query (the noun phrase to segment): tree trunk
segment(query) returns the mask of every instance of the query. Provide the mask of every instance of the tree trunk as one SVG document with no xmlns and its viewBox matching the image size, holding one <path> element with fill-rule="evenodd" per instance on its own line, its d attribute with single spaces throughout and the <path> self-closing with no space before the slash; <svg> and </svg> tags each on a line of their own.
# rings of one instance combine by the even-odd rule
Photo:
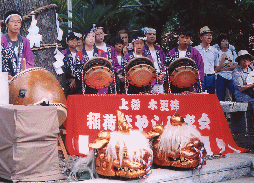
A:
<svg viewBox="0 0 254 183">
<path fill-rule="evenodd" d="M 57 43 L 57 39 L 56 18 L 56 9 L 54 8 L 48 8 L 50 9 L 46 9 L 39 13 L 35 15 L 35 19 L 37 20 L 37 25 L 40 29 L 39 34 L 43 35 L 42 36 L 42 40 L 41 44 L 52 44 Z M 41 7 L 46 6 L 51 4 L 51 0 L 32 0 L 34 1 L 28 0 L 0 0 L 1 4 L 0 9 L 0 18 L 3 19 L 4 15 L 7 11 L 14 10 L 20 11 L 19 12 L 23 15 L 21 16 L 25 16 L 32 12 Z M 50 48 L 35 50 L 33 50 L 33 54 L 35 62 L 35 66 L 38 67 L 42 67 L 48 70 L 54 74 L 56 76 L 52 63 L 56 61 L 54 57 L 55 46 L 54 48 Z M 22 22 L 21 35 L 25 37 L 28 33 L 28 31 L 27 31 L 31 24 L 31 18 L 27 19 Z"/>
</svg>

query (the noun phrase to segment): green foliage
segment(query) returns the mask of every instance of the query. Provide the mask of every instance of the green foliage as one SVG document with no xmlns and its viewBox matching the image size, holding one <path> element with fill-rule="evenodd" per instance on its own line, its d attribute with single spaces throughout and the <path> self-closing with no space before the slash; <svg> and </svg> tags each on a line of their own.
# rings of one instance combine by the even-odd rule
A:
<svg viewBox="0 0 254 183">
<path fill-rule="evenodd" d="M 58 6 L 57 11 L 58 14 L 65 14 L 67 11 L 67 7 L 66 0 L 52 0 L 51 2 L 52 4 L 56 4 Z"/>
<path fill-rule="evenodd" d="M 231 43 L 236 46 L 237 49 L 248 49 L 248 37 L 253 34 L 252 22 L 254 23 L 254 0 L 215 0 L 211 1 L 203 0 L 195 0 L 191 1 L 181 0 L 73 0 L 73 31 L 83 32 L 84 29 L 91 28 L 93 23 L 102 23 L 108 36 L 105 38 L 109 39 L 113 36 L 117 35 L 118 31 L 122 29 L 127 29 L 131 34 L 136 31 L 140 31 L 141 28 L 148 26 L 155 28 L 157 31 L 157 40 L 159 44 L 164 46 L 165 49 L 171 49 L 175 46 L 177 41 L 175 35 L 175 33 L 180 26 L 184 26 L 193 31 L 194 34 L 193 39 L 194 45 L 200 44 L 199 33 L 200 28 L 206 25 L 212 30 L 214 31 L 213 40 L 213 44 L 217 43 L 216 39 L 221 32 L 231 34 Z M 64 0 L 52 0 L 60 2 L 59 10 L 62 12 L 60 16 L 67 22 L 67 10 L 64 12 L 62 4 Z M 63 23 L 61 27 L 67 30 L 67 24 Z"/>
</svg>

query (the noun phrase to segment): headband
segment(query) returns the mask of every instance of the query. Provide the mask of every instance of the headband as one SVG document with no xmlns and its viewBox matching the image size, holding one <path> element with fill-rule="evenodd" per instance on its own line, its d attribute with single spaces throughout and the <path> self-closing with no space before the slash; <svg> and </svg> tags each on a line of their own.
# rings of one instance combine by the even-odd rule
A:
<svg viewBox="0 0 254 183">
<path fill-rule="evenodd" d="M 97 27 L 96 24 L 93 24 L 93 28 L 90 30 L 93 31 L 99 29 L 99 28 L 104 29 L 103 27 Z"/>
<path fill-rule="evenodd" d="M 145 37 L 138 37 L 136 38 L 135 38 L 131 41 L 134 42 L 140 40 L 145 41 L 148 39 Z"/>
<path fill-rule="evenodd" d="M 79 33 L 74 32 L 74 34 L 78 39 L 82 38 L 82 35 Z"/>
<path fill-rule="evenodd" d="M 18 14 L 11 14 L 5 19 L 5 22 L 6 24 L 8 20 L 13 16 L 18 16 L 22 22 L 22 17 Z"/>
<path fill-rule="evenodd" d="M 156 29 L 145 27 L 141 29 L 144 33 L 144 34 L 152 32 L 156 32 Z"/>
</svg>

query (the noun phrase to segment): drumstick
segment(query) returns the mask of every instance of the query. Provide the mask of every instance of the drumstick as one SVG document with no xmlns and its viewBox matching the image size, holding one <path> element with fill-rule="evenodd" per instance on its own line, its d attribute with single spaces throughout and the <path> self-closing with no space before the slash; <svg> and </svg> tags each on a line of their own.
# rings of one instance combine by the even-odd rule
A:
<svg viewBox="0 0 254 183">
<path fill-rule="evenodd" d="M 22 63 L 22 71 L 26 70 L 26 60 L 27 59 L 23 58 Z"/>
</svg>

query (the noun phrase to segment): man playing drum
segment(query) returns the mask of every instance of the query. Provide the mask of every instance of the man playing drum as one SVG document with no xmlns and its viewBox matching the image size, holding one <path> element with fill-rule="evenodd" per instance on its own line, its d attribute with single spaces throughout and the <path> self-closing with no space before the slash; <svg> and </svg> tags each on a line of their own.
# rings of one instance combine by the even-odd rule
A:
<svg viewBox="0 0 254 183">
<path fill-rule="evenodd" d="M 144 52 L 148 55 L 152 56 L 153 60 L 158 76 L 157 80 L 158 84 L 157 85 L 156 80 L 154 81 L 153 86 L 153 93 L 164 93 L 164 91 L 163 87 L 164 81 L 163 79 L 165 75 L 165 71 L 164 64 L 166 58 L 165 54 L 162 49 L 162 48 L 155 44 L 156 40 L 156 29 L 146 27 L 142 29 L 144 33 L 147 38 L 146 43 L 143 49 L 143 53 Z"/>
<path fill-rule="evenodd" d="M 174 48 L 168 52 L 166 59 L 166 63 L 165 64 L 167 67 L 176 59 L 185 57 L 190 58 L 195 61 L 196 67 L 198 70 L 198 71 L 201 81 L 204 81 L 204 65 L 202 57 L 198 50 L 192 47 L 191 44 L 192 36 L 192 32 L 186 29 L 185 27 L 181 27 L 178 31 L 178 45 Z M 171 91 L 174 93 L 180 93 L 184 91 L 189 91 L 190 89 L 189 87 L 185 88 L 179 88 L 173 85 L 171 85 Z M 200 86 L 198 82 L 195 87 Z"/>
<path fill-rule="evenodd" d="M 34 61 L 33 54 L 30 47 L 30 43 L 28 39 L 22 36 L 20 36 L 21 22 L 22 24 L 22 17 L 20 13 L 16 11 L 10 11 L 5 14 L 5 24 L 8 30 L 8 32 L 1 36 L 1 44 L 3 48 L 12 50 L 14 57 L 11 61 L 12 62 L 4 62 L 4 67 L 10 74 L 8 78 L 10 79 L 15 75 L 20 72 L 22 68 L 23 62 L 24 60 L 26 63 L 26 68 L 33 68 L 34 66 Z"/>
<path fill-rule="evenodd" d="M 2 51 L 1 49 L 2 53 L 0 54 L 2 57 L 2 71 L 4 72 L 8 72 L 9 78 L 10 80 L 11 78 L 11 76 L 14 75 L 13 70 L 11 70 L 9 66 L 11 63 L 13 58 L 14 59 L 15 59 L 14 56 L 13 52 L 9 49 L 6 49 L 2 47 Z M 0 30 L 1 30 L 1 22 L 0 24 Z M 0 31 L 1 35 L 0 36 L 2 36 L 2 35 L 1 31 Z M 2 46 L 1 44 L 0 46 Z"/>
<path fill-rule="evenodd" d="M 152 59 L 152 57 L 143 52 L 143 48 L 145 44 L 146 37 L 143 34 L 139 33 L 138 33 L 133 36 L 132 44 L 133 44 L 134 51 L 129 53 L 124 56 L 123 61 L 122 68 L 126 69 L 126 67 L 129 61 L 135 58 L 144 57 L 148 57 L 151 61 Z M 140 87 L 129 84 L 128 90 L 127 88 L 124 89 L 129 91 L 127 93 L 129 94 L 133 94 L 146 93 L 150 93 L 151 91 L 151 86 L 149 85 Z"/>
</svg>

